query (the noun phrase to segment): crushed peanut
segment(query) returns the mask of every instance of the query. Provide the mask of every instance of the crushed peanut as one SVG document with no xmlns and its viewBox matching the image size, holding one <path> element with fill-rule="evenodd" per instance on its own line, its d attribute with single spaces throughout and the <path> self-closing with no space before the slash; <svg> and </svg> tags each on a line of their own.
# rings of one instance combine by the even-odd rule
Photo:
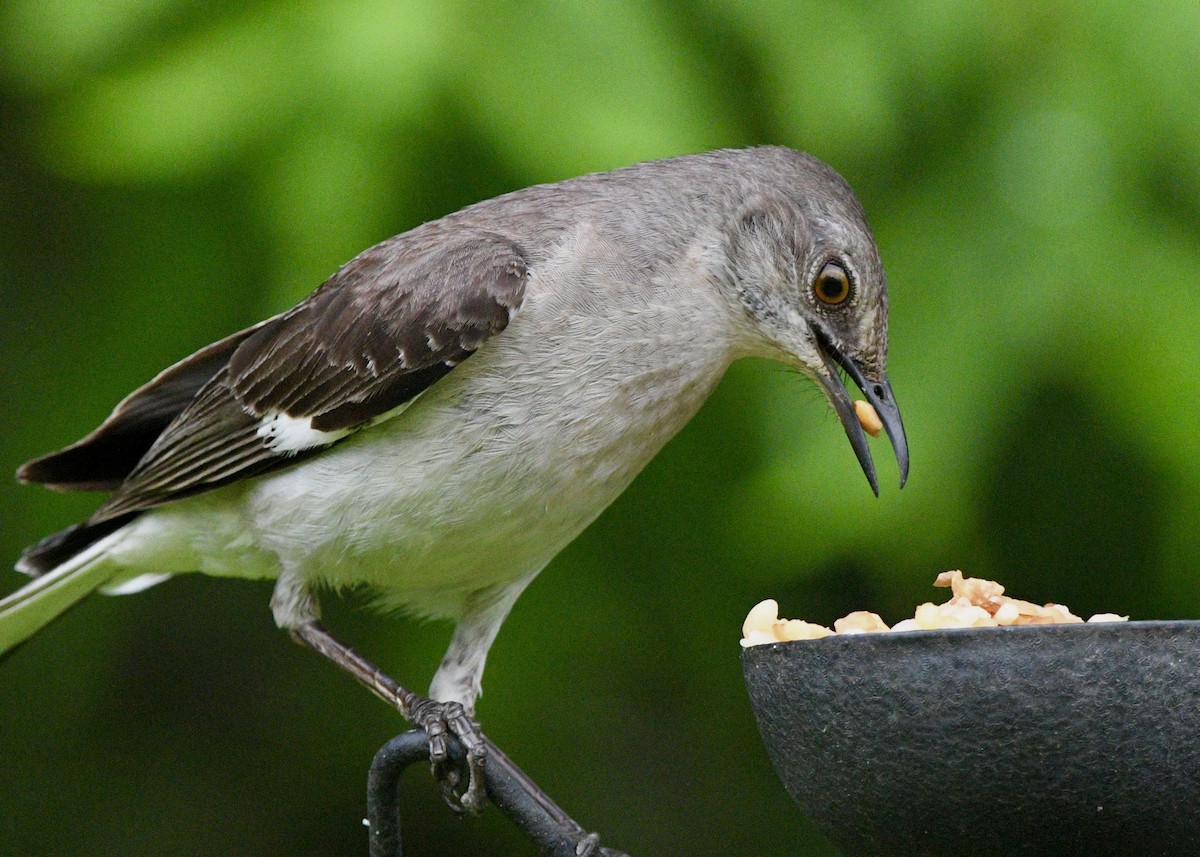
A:
<svg viewBox="0 0 1200 857">
<path fill-rule="evenodd" d="M 798 620 L 779 620 L 778 615 L 778 603 L 773 599 L 767 599 L 756 605 L 749 612 L 743 626 L 743 636 L 742 645 L 746 647 L 759 644 L 817 638 L 833 635 L 834 631 L 826 627 Z"/>
<path fill-rule="evenodd" d="M 861 426 L 866 433 L 873 437 L 879 437 L 883 424 L 875 408 L 869 402 L 862 400 L 857 400 L 853 403 L 856 416 Z"/>
<path fill-rule="evenodd" d="M 951 589 L 951 598 L 944 604 L 924 603 L 917 608 L 912 618 L 902 620 L 890 628 L 877 614 L 866 611 L 855 611 L 835 622 L 833 629 L 804 621 L 779 619 L 777 602 L 772 599 L 764 600 L 751 609 L 743 626 L 742 647 L 785 641 L 815 639 L 828 636 L 883 632 L 1005 626 L 1080 623 L 1085 621 L 1061 604 L 1049 603 L 1041 606 L 1004 595 L 1004 587 L 996 582 L 978 578 L 965 578 L 960 570 L 940 573 L 933 585 Z M 1087 623 L 1128 621 L 1129 617 L 1111 613 L 1100 613 L 1088 618 Z"/>
<path fill-rule="evenodd" d="M 838 620 L 834 624 L 834 632 L 840 634 L 867 633 L 890 630 L 878 614 L 866 611 L 855 611 Z"/>
<path fill-rule="evenodd" d="M 1128 621 L 1129 617 L 1111 613 L 1101 613 L 1092 615 L 1087 621 L 1089 623 L 1102 623 Z"/>
</svg>

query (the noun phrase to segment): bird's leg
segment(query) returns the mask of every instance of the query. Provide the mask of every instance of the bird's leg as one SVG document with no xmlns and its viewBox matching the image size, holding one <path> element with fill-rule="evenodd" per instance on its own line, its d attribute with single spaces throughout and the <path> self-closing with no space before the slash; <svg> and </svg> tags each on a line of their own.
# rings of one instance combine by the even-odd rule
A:
<svg viewBox="0 0 1200 857">
<path fill-rule="evenodd" d="M 440 701 L 434 705 L 452 706 L 468 718 L 473 718 L 475 702 L 481 692 L 481 678 L 488 652 L 502 624 L 517 598 L 536 574 L 531 574 L 515 581 L 474 592 L 465 599 L 462 614 L 441 664 L 431 683 L 429 698 Z M 461 797 L 462 806 L 471 811 L 479 812 L 486 800 L 482 773 L 486 757 L 486 742 L 479 741 L 477 753 L 465 739 L 469 779 L 467 788 Z"/>
<path fill-rule="evenodd" d="M 396 708 L 402 716 L 425 731 L 428 738 L 432 772 L 442 785 L 443 796 L 453 809 L 480 813 L 487 802 L 482 768 L 487 755 L 484 738 L 478 724 L 458 702 L 438 702 L 408 690 L 352 649 L 339 641 L 315 618 L 289 630 L 293 639 L 312 648 L 348 672 L 358 681 L 390 705 Z M 461 776 L 451 763 L 446 737 L 448 732 L 456 736 L 464 745 L 469 773 L 468 789 L 461 797 L 456 791 Z"/>
<path fill-rule="evenodd" d="M 320 622 L 318 605 L 304 582 L 291 574 L 285 573 L 278 579 L 271 603 L 274 616 L 279 627 L 286 629 L 296 642 L 306 645 L 335 663 L 377 696 L 399 711 L 403 717 L 425 730 L 429 740 L 430 756 L 434 774 L 443 784 L 443 793 L 453 808 L 480 812 L 487 801 L 481 771 L 486 756 L 485 741 L 478 725 L 459 702 L 437 702 L 409 691 L 369 661 L 334 637 Z M 467 792 L 461 799 L 454 790 L 459 780 L 458 773 L 448 766 L 449 756 L 446 740 L 447 731 L 457 736 L 466 748 L 470 778 Z"/>
</svg>

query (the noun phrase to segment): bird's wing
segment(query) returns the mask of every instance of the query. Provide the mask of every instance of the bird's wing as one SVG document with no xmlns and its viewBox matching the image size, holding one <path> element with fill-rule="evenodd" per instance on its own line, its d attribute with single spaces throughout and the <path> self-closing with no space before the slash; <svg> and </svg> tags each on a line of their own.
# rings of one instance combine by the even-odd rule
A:
<svg viewBox="0 0 1200 857">
<path fill-rule="evenodd" d="M 283 466 L 325 448 L 363 426 L 394 414 L 506 326 L 522 301 L 528 271 L 524 254 L 515 243 L 495 233 L 460 228 L 450 237 L 412 233 L 375 246 L 356 257 L 295 308 L 263 324 L 240 343 L 225 366 L 203 386 L 189 405 L 170 422 L 119 488 L 88 522 L 96 524 Z"/>
<path fill-rule="evenodd" d="M 25 463 L 16 473 L 21 482 L 44 484 L 55 490 L 115 490 L 127 477 L 164 429 L 192 402 L 203 386 L 225 366 L 238 346 L 268 320 L 210 345 L 170 367 L 123 399 L 99 427 L 77 442 L 65 448 Z"/>
</svg>

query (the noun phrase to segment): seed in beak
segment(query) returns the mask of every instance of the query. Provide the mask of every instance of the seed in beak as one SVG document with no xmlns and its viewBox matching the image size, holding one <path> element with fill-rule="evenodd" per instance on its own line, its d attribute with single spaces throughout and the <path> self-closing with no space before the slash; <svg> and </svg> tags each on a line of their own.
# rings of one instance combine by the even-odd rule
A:
<svg viewBox="0 0 1200 857">
<path fill-rule="evenodd" d="M 862 400 L 856 400 L 854 404 L 855 413 L 861 426 L 866 433 L 873 437 L 879 437 L 883 424 L 876 410 L 869 402 Z"/>
</svg>

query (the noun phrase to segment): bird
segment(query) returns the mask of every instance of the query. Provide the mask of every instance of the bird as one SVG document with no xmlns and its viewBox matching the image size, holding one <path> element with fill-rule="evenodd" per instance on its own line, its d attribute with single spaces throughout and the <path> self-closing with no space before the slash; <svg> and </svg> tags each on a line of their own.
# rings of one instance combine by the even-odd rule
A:
<svg viewBox="0 0 1200 857">
<path fill-rule="evenodd" d="M 679 156 L 530 187 L 474 204 L 383 241 L 355 256 L 293 308 L 213 343 L 168 368 L 123 399 L 100 426 L 71 446 L 21 465 L 17 479 L 64 491 L 97 490 L 111 492 L 89 519 L 30 546 L 16 565 L 33 580 L 0 601 L 0 653 L 11 650 L 92 591 L 130 595 L 183 572 L 275 581 L 270 605 L 276 625 L 346 670 L 428 733 L 433 764 L 450 799 L 475 812 L 482 806 L 487 747 L 474 714 L 487 654 L 513 604 L 532 579 L 607 507 L 702 405 L 734 360 L 754 356 L 780 361 L 816 383 L 839 419 L 872 490 L 879 493 L 875 468 L 843 375 L 858 386 L 888 432 L 904 486 L 908 473 L 908 442 L 887 374 L 888 296 L 883 267 L 862 207 L 844 178 L 813 156 L 778 145 Z M 320 621 L 319 594 L 366 587 L 378 607 L 455 622 L 452 640 L 425 696 L 407 690 L 329 632 Z M 447 759 L 447 735 L 457 736 L 468 750 L 466 787 Z"/>
</svg>

